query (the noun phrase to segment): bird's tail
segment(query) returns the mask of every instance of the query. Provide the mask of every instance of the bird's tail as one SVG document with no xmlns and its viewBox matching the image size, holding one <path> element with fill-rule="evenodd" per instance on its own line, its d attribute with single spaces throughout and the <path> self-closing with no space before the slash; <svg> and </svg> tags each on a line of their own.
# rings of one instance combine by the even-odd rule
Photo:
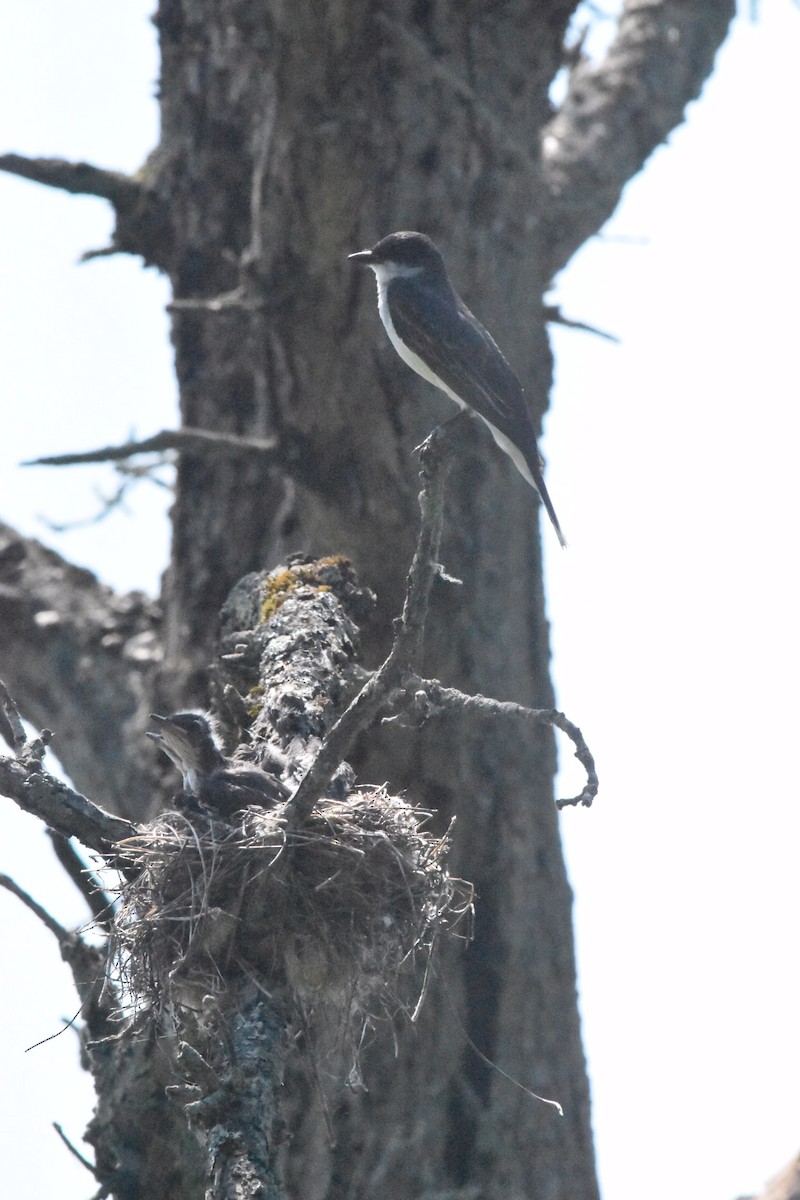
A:
<svg viewBox="0 0 800 1200">
<path fill-rule="evenodd" d="M 562 548 L 566 548 L 567 544 L 557 516 L 542 475 L 540 466 L 538 469 L 538 481 L 535 475 L 533 481 L 536 488 L 539 494 L 544 507 L 557 535 L 560 544 Z"/>
<path fill-rule="evenodd" d="M 496 443 L 510 457 L 521 474 L 538 493 L 562 548 L 566 548 L 567 544 L 543 477 L 541 460 L 531 432 L 532 447 L 528 453 L 524 453 L 522 449 L 506 435 L 487 422 Z"/>
</svg>

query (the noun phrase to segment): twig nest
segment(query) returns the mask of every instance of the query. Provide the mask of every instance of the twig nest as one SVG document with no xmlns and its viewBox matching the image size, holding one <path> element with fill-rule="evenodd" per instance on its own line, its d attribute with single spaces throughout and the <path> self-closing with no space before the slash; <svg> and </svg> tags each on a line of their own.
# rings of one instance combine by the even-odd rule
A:
<svg viewBox="0 0 800 1200">
<path fill-rule="evenodd" d="M 435 837 L 423 827 L 431 815 L 380 789 L 353 791 L 345 800 L 321 799 L 302 828 L 292 828 L 285 803 L 269 810 L 250 808 L 236 815 L 235 824 L 171 811 L 118 848 L 139 875 L 124 887 L 115 928 L 116 963 L 132 1006 L 161 1012 L 166 1008 L 199 1009 L 204 996 L 213 995 L 222 1008 L 236 980 L 245 977 L 271 992 L 284 987 L 305 1013 L 319 1000 L 346 1015 L 399 1001 L 398 979 L 420 950 L 428 954 L 439 931 L 449 930 L 468 938 L 472 903 L 471 886 L 449 875 L 444 865 L 450 837 Z"/>
</svg>

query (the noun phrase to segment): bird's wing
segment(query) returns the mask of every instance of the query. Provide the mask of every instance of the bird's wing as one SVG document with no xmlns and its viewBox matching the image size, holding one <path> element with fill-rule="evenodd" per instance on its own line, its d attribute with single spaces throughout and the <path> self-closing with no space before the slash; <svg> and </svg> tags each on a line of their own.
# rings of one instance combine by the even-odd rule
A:
<svg viewBox="0 0 800 1200">
<path fill-rule="evenodd" d="M 268 807 L 285 800 L 289 792 L 288 787 L 277 777 L 256 768 L 227 767 L 213 772 L 203 780 L 199 789 L 200 801 L 223 816 L 227 816 L 250 805 Z"/>
<path fill-rule="evenodd" d="M 516 463 L 514 449 L 521 455 L 527 468 L 527 473 L 517 464 L 538 492 L 563 547 L 566 542 L 543 478 L 535 431 L 520 382 L 492 337 L 454 293 L 444 297 L 438 292 L 400 278 L 392 282 L 389 305 L 396 333 L 449 389 L 503 436 L 505 443 L 495 435 L 495 439 Z"/>
<path fill-rule="evenodd" d="M 535 445 L 535 434 L 519 380 L 492 337 L 455 295 L 443 299 L 438 293 L 400 278 L 391 285 L 390 310 L 397 334 L 463 402 L 517 443 Z"/>
</svg>

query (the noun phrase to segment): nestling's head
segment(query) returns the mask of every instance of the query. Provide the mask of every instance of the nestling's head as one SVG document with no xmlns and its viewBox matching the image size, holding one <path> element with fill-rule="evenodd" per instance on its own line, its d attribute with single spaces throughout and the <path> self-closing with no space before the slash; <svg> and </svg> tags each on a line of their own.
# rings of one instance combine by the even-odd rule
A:
<svg viewBox="0 0 800 1200">
<path fill-rule="evenodd" d="M 217 742 L 215 730 L 211 718 L 203 712 L 187 711 L 168 716 L 150 714 L 152 720 L 158 723 L 159 731 L 147 733 L 183 774 L 185 787 L 195 786 L 197 775 L 205 775 L 225 764 L 225 759 Z"/>
</svg>

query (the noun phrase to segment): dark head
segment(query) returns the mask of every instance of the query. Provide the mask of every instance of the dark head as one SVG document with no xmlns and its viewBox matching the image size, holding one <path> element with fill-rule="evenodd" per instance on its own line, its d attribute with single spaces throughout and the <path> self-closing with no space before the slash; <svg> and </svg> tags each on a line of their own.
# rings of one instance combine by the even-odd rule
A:
<svg viewBox="0 0 800 1200">
<path fill-rule="evenodd" d="M 418 232 L 401 231 L 389 235 L 381 240 L 370 250 L 362 251 L 349 255 L 350 259 L 376 269 L 380 267 L 394 269 L 394 273 L 401 275 L 411 275 L 424 273 L 430 278 L 448 279 L 442 255 L 432 240 L 425 235 Z"/>
<path fill-rule="evenodd" d="M 147 736 L 153 739 L 182 773 L 185 788 L 195 791 L 200 778 L 225 765 L 226 760 L 218 745 L 210 718 L 205 714 L 198 712 L 182 712 L 166 717 L 151 713 L 151 719 L 159 724 L 159 732 L 148 732 Z"/>
</svg>

